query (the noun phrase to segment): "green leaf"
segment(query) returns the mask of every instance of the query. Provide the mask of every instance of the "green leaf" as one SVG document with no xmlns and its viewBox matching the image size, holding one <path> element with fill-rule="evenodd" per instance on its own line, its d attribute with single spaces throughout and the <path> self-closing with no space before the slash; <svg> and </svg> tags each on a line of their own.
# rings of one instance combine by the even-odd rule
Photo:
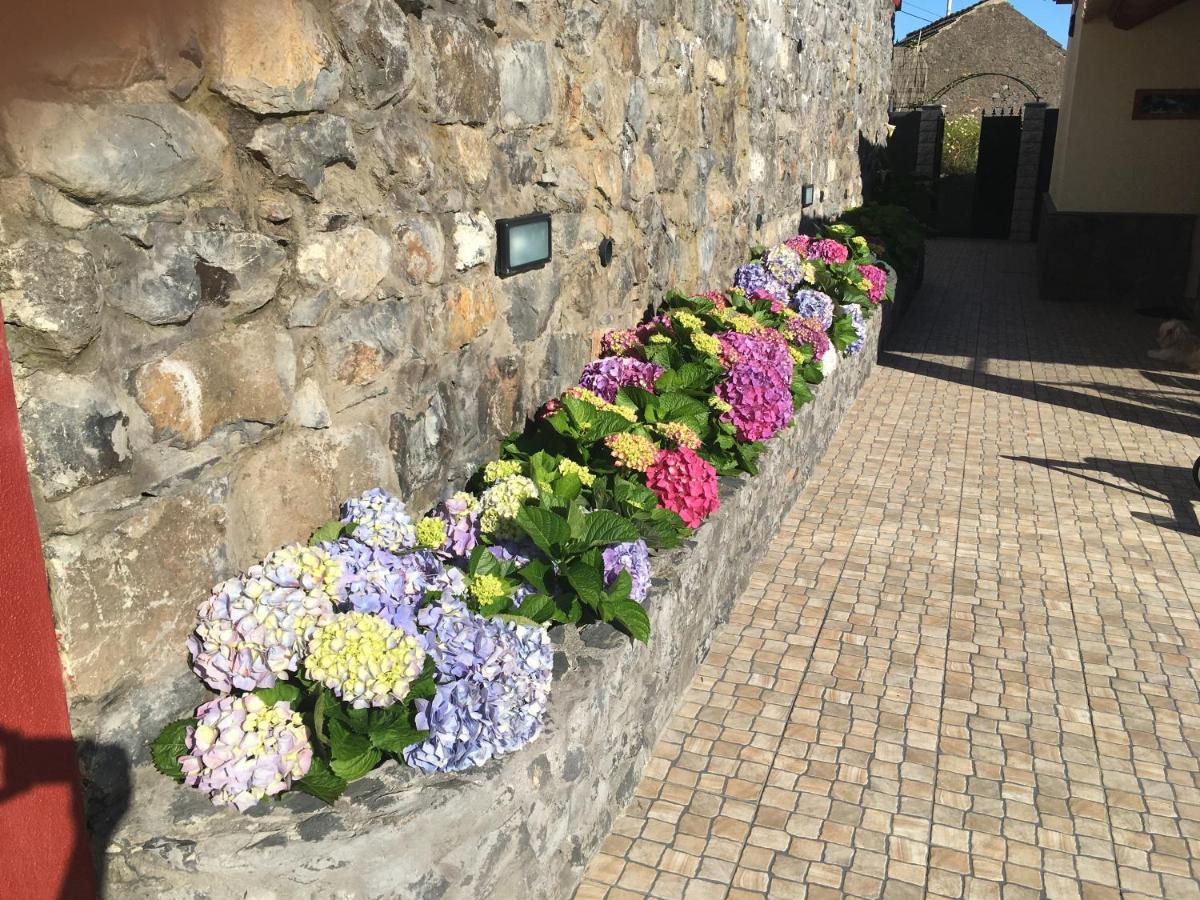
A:
<svg viewBox="0 0 1200 900">
<path fill-rule="evenodd" d="M 565 576 L 580 598 L 586 604 L 594 608 L 598 607 L 602 600 L 604 593 L 603 577 L 596 567 L 588 564 L 582 560 L 574 560 L 565 568 Z"/>
<path fill-rule="evenodd" d="M 598 510 L 586 515 L 580 540 L 584 548 L 602 547 L 613 544 L 637 540 L 638 536 L 637 529 L 631 521 L 616 513 L 608 510 Z"/>
<path fill-rule="evenodd" d="M 617 478 L 614 482 L 614 495 L 617 501 L 644 510 L 654 510 L 658 505 L 658 498 L 654 491 L 644 485 L 637 483 L 625 478 Z"/>
<path fill-rule="evenodd" d="M 629 599 L 633 585 L 632 578 L 629 572 L 623 569 L 618 574 L 608 592 L 607 596 L 609 604 L 622 602 Z"/>
<path fill-rule="evenodd" d="M 302 697 L 302 692 L 299 687 L 289 682 L 277 681 L 274 686 L 256 689 L 253 693 L 269 706 L 273 706 L 276 703 L 285 701 L 291 704 L 294 711 Z"/>
<path fill-rule="evenodd" d="M 377 749 L 399 757 L 405 748 L 422 741 L 427 737 L 428 731 L 416 728 L 411 719 L 408 705 L 397 707 L 403 714 L 395 715 L 380 723 L 379 727 L 373 727 L 369 733 L 370 742 Z"/>
<path fill-rule="evenodd" d="M 618 623 L 636 640 L 647 643 L 651 632 L 650 622 L 644 608 L 637 601 L 625 600 L 614 604 L 610 610 L 612 620 Z"/>
<path fill-rule="evenodd" d="M 578 497 L 582 489 L 582 483 L 577 475 L 571 474 L 560 477 L 554 484 L 553 491 L 555 496 L 564 501 L 568 502 Z"/>
<path fill-rule="evenodd" d="M 503 614 L 498 617 L 514 620 L 523 618 L 534 624 L 541 624 L 552 618 L 556 607 L 550 597 L 540 594 L 526 596 L 519 608 L 520 614 Z"/>
<path fill-rule="evenodd" d="M 570 538 L 570 529 L 566 519 L 556 513 L 534 506 L 522 506 L 518 512 L 517 521 L 539 548 L 549 556 L 554 557 L 556 549 Z"/>
<path fill-rule="evenodd" d="M 502 564 L 483 544 L 477 544 L 473 550 L 468 565 L 468 574 L 472 576 L 479 575 L 501 575 L 503 570 Z"/>
<path fill-rule="evenodd" d="M 437 687 L 435 680 L 436 668 L 432 655 L 427 654 L 422 674 L 418 679 L 414 680 L 410 686 L 409 697 L 416 699 L 431 699 L 435 696 Z"/>
<path fill-rule="evenodd" d="M 309 538 L 308 544 L 312 546 L 325 542 L 336 542 L 339 538 L 353 530 L 353 526 L 335 520 L 326 523 L 314 531 Z"/>
<path fill-rule="evenodd" d="M 494 618 L 510 622 L 516 624 L 532 627 L 541 627 L 540 623 L 526 616 L 517 614 L 506 613 L 497 615 Z M 524 608 L 524 603 L 521 607 Z"/>
<path fill-rule="evenodd" d="M 192 717 L 177 720 L 168 724 L 151 744 L 151 756 L 157 771 L 181 783 L 184 776 L 178 759 L 187 753 L 186 734 L 188 727 L 195 726 L 197 719 Z"/>
<path fill-rule="evenodd" d="M 330 805 L 334 803 L 346 788 L 346 780 L 335 774 L 326 761 L 314 755 L 308 772 L 305 777 L 293 783 L 294 788 L 317 798 Z"/>
<path fill-rule="evenodd" d="M 552 566 L 547 560 L 535 558 L 518 570 L 520 576 L 536 589 L 543 593 L 548 593 L 545 578 L 552 570 Z"/>
<path fill-rule="evenodd" d="M 330 738 L 331 759 L 330 766 L 335 774 L 348 781 L 361 777 L 376 767 L 381 760 L 381 754 L 373 745 L 368 735 L 355 733 L 340 721 L 331 718 L 328 723 Z"/>
<path fill-rule="evenodd" d="M 702 365 L 695 363 L 686 363 L 678 368 L 666 372 L 657 380 L 656 387 L 663 393 L 696 390 L 707 386 L 711 376 L 709 370 Z"/>
</svg>

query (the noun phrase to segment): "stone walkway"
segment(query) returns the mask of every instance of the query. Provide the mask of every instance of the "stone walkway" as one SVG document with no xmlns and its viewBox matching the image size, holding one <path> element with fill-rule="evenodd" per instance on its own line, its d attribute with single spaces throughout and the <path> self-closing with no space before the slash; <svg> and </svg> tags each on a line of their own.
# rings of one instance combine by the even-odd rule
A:
<svg viewBox="0 0 1200 900">
<path fill-rule="evenodd" d="M 1200 451 L 1200 377 L 1164 369 L 1146 358 L 1157 322 L 1084 307 L 1040 304 L 1035 297 L 1032 247 L 943 240 L 932 244 L 927 284 L 804 493 L 762 559 L 661 740 L 632 801 L 588 869 L 577 898 L 973 897 L 1200 898 L 1200 528 L 1189 466 Z"/>
</svg>

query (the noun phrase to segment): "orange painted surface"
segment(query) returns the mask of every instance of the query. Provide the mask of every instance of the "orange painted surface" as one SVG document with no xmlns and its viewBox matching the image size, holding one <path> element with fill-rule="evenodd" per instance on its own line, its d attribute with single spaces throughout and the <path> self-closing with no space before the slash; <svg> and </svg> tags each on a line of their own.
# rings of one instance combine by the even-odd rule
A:
<svg viewBox="0 0 1200 900">
<path fill-rule="evenodd" d="M 84 822 L 77 758 L 70 728 L 38 530 L 29 488 L 6 344 L 0 335 L 0 520 L 4 523 L 0 544 L 0 899 L 29 900 L 44 898 L 87 898 L 95 896 L 95 877 Z"/>
</svg>

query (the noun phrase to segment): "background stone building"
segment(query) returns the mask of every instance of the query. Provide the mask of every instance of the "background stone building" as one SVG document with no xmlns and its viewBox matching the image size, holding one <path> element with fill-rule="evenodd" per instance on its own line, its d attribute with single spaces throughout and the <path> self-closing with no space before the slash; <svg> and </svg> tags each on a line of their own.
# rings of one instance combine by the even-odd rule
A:
<svg viewBox="0 0 1200 900">
<path fill-rule="evenodd" d="M 46 34 L 7 37 L 36 48 L 37 85 L 16 87 L 0 107 L 0 296 L 77 737 L 144 761 L 147 737 L 203 694 L 187 668 L 184 640 L 210 587 L 330 518 L 343 498 L 377 485 L 400 492 L 418 511 L 455 489 L 532 410 L 576 379 L 603 329 L 633 324 L 669 286 L 702 289 L 725 284 L 750 244 L 778 240 L 798 228 L 803 184 L 816 185 L 815 216 L 831 215 L 861 200 L 860 152 L 886 139 L 893 1 L 805 2 L 521 0 L 217 0 L 154 19 L 150 3 L 104 4 L 86 36 L 59 54 Z M 554 215 L 554 259 L 546 269 L 502 280 L 493 273 L 494 220 L 536 211 Z M 601 267 L 596 248 L 607 235 L 616 242 L 612 266 Z"/>
<path fill-rule="evenodd" d="M 894 109 L 918 107 L 960 76 L 983 72 L 1002 73 L 1028 82 L 1051 107 L 1059 106 L 1067 51 L 1039 27 L 1004 0 L 983 0 L 907 35 L 893 49 L 891 105 Z M 1019 110 L 1024 103 L 1036 99 L 1020 82 L 1011 77 L 988 76 L 965 81 L 937 101 L 946 107 L 947 117 L 986 112 L 997 106 Z"/>
</svg>

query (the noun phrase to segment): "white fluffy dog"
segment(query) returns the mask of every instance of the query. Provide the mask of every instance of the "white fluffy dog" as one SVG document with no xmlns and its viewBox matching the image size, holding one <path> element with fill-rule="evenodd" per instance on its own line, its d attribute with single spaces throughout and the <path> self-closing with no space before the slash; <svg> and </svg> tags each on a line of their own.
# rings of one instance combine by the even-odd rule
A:
<svg viewBox="0 0 1200 900">
<path fill-rule="evenodd" d="M 1158 360 L 1182 364 L 1193 371 L 1200 372 L 1200 339 L 1184 321 L 1173 319 L 1163 323 L 1158 330 L 1159 349 L 1149 351 L 1149 356 Z"/>
</svg>

